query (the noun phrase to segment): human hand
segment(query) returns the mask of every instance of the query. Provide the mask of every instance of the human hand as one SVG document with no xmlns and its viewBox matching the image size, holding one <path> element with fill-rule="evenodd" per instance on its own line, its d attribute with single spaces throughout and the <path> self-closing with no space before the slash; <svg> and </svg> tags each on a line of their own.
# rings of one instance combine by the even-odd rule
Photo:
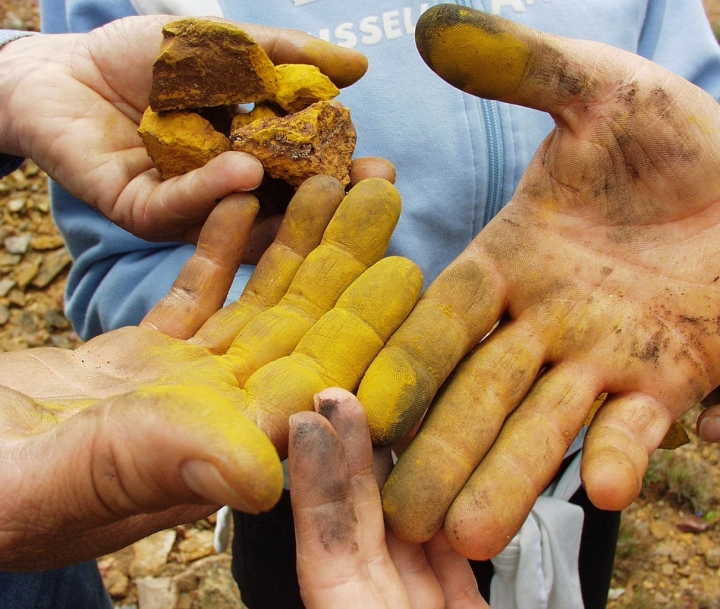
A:
<svg viewBox="0 0 720 609">
<path fill-rule="evenodd" d="M 206 320 L 223 301 L 240 259 L 258 206 L 253 197 L 237 195 L 220 203 L 207 221 L 196 250 L 166 299 L 160 302 L 140 327 L 128 327 L 95 338 L 74 351 L 45 348 L 2 354 L 0 369 L 0 429 L 0 477 L 5 491 L 0 496 L 0 568 L 13 570 L 51 568 L 114 551 L 154 531 L 205 516 L 225 504 L 253 513 L 270 509 L 281 495 L 283 479 L 279 456 L 286 452 L 289 414 L 312 407 L 312 395 L 328 385 L 353 389 L 370 361 L 413 306 L 423 282 L 418 269 L 404 258 L 381 259 L 400 212 L 400 199 L 392 185 L 379 179 L 361 181 L 347 196 L 337 180 L 318 175 L 301 186 L 290 205 L 275 244 L 266 253 L 241 300 Z"/>
<path fill-rule="evenodd" d="M 387 607 L 392 609 L 436 607 L 457 608 L 488 607 L 479 594 L 475 578 L 467 561 L 451 550 L 443 533 L 423 547 L 402 541 L 385 529 L 378 486 L 391 466 L 389 450 L 379 457 L 383 463 L 373 465 L 373 453 L 367 421 L 362 405 L 351 393 L 334 388 L 322 392 L 315 397 L 315 412 L 304 412 L 291 416 L 290 424 L 289 463 L 291 494 L 297 541 L 297 566 L 302 598 L 306 607 L 329 609 L 359 606 L 370 609 Z"/>
<path fill-rule="evenodd" d="M 444 527 L 452 547 L 470 558 L 486 559 L 499 553 L 522 525 L 533 504 L 558 469 L 566 449 L 584 425 L 595 399 L 606 391 L 609 395 L 588 429 L 581 476 L 590 499 L 600 508 L 619 511 L 638 495 L 649 456 L 661 442 L 670 425 L 720 383 L 720 247 L 719 106 L 713 98 L 681 78 L 640 57 L 597 43 L 549 36 L 496 17 L 454 5 L 440 5 L 423 14 L 415 33 L 421 55 L 436 73 L 468 93 L 549 111 L 557 124 L 532 160 L 511 202 L 429 288 L 413 312 L 370 368 L 357 394 L 367 408 L 375 441 L 393 443 L 415 426 L 454 367 L 471 350 L 440 392 L 418 435 L 400 459 L 382 493 L 390 526 L 404 539 L 423 542 Z M 389 396 L 387 378 L 400 379 Z"/>
<path fill-rule="evenodd" d="M 0 151 L 30 158 L 69 191 L 136 236 L 153 241 L 184 241 L 195 243 L 200 227 L 219 199 L 256 188 L 264 177 L 261 163 L 250 155 L 232 151 L 223 153 L 198 170 L 162 182 L 136 133 L 143 111 L 147 108 L 153 68 L 163 38 L 162 27 L 176 16 L 149 16 L 122 19 L 83 35 L 39 35 L 18 39 L 2 47 L 0 56 Z M 314 63 L 340 87 L 348 86 L 363 76 L 368 61 L 361 53 L 333 45 L 300 32 L 255 26 L 243 26 L 267 51 L 273 63 Z M 263 229 L 272 236 L 277 223 Z"/>
</svg>

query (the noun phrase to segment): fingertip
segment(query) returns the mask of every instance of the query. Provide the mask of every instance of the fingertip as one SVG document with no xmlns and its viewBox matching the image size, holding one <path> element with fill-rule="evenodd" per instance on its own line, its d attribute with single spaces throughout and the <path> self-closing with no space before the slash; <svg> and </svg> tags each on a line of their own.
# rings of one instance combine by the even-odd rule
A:
<svg viewBox="0 0 720 609">
<path fill-rule="evenodd" d="M 331 387 L 321 391 L 315 395 L 315 403 L 316 411 L 323 415 L 322 410 L 324 403 L 352 401 L 357 399 L 352 393 L 339 387 Z"/>
<path fill-rule="evenodd" d="M 451 85 L 470 94 L 484 98 L 501 99 L 515 91 L 522 81 L 532 57 L 532 48 L 525 36 L 519 35 L 520 26 L 500 17 L 467 7 L 451 4 L 442 4 L 431 8 L 423 13 L 419 19 L 415 31 L 416 45 L 421 56 L 431 70 Z"/>
<path fill-rule="evenodd" d="M 362 180 L 374 177 L 384 179 L 392 184 L 395 184 L 396 178 L 396 170 L 394 165 L 389 161 L 383 158 L 377 157 L 363 157 L 353 161 L 350 171 L 350 182 L 351 186 L 356 184 Z"/>
<path fill-rule="evenodd" d="M 616 448 L 607 446 L 585 454 L 583 458 L 581 473 L 582 481 L 589 498 L 595 506 L 603 510 L 612 511 L 619 511 L 627 507 L 639 496 L 642 486 L 644 472 L 647 466 L 647 455 L 644 461 L 645 465 L 642 469 L 638 463 L 624 452 Z"/>
<path fill-rule="evenodd" d="M 230 150 L 223 153 L 212 159 L 197 171 L 204 170 L 214 180 L 218 180 L 230 190 L 237 192 L 250 191 L 259 187 L 264 177 L 264 169 L 261 163 L 256 157 L 244 152 Z"/>
<path fill-rule="evenodd" d="M 703 412 L 698 418 L 697 423 L 697 430 L 698 434 L 704 441 L 714 443 L 720 443 L 720 407 L 712 407 Z"/>
<path fill-rule="evenodd" d="M 367 57 L 358 50 L 341 47 L 317 38 L 312 38 L 304 45 L 303 50 L 321 70 L 337 87 L 342 88 L 348 87 L 362 78 L 368 70 L 369 64 Z"/>
</svg>

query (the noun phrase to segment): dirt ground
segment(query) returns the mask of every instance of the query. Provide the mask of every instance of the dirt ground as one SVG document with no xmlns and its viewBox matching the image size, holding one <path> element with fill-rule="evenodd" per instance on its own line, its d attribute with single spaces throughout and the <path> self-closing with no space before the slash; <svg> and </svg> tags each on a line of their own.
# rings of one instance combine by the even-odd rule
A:
<svg viewBox="0 0 720 609">
<path fill-rule="evenodd" d="M 719 447 L 701 444 L 693 432 L 694 412 L 684 419 L 692 443 L 673 452 L 660 451 L 653 457 L 642 497 L 624 512 L 609 609 L 709 609 L 720 604 L 720 520 Z M 0 352 L 45 345 L 72 348 L 80 342 L 63 313 L 63 289 L 71 260 L 54 225 L 49 209 L 46 175 L 29 161 L 21 169 L 0 181 Z M 118 609 L 151 609 L 240 608 L 239 594 L 229 573 L 230 554 L 215 554 L 212 545 L 213 518 L 159 533 L 98 561 L 106 584 Z M 40 26 L 36 0 L 0 0 L 0 27 L 36 30 Z M 720 32 L 720 0 L 707 0 L 706 7 L 716 32 Z"/>
</svg>

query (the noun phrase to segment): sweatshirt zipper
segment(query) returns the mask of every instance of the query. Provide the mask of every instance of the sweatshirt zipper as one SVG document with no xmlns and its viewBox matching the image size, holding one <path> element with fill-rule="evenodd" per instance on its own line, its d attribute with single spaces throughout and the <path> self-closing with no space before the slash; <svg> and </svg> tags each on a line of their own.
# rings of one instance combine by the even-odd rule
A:
<svg viewBox="0 0 720 609">
<path fill-rule="evenodd" d="M 484 227 L 500 210 L 502 203 L 502 170 L 503 147 L 498 102 L 493 100 L 479 99 L 485 127 L 487 143 L 487 194 L 483 222 Z M 472 0 L 457 0 L 458 5 L 474 8 Z M 485 10 L 482 0 L 475 0 L 480 10 Z"/>
</svg>

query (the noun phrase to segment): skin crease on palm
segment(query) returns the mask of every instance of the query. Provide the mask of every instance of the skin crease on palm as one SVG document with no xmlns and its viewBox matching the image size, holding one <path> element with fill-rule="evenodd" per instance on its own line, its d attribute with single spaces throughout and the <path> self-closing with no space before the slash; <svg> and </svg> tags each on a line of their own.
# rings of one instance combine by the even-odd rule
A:
<svg viewBox="0 0 720 609">
<path fill-rule="evenodd" d="M 527 169 L 513 199 L 427 291 L 365 376 L 359 395 L 368 410 L 375 440 L 393 442 L 413 428 L 458 361 L 470 352 L 437 397 L 417 436 L 398 462 L 382 492 L 388 524 L 401 538 L 417 542 L 429 539 L 443 527 L 453 548 L 469 558 L 486 559 L 499 553 L 523 523 L 535 500 L 556 473 L 568 446 L 582 428 L 598 394 L 610 394 L 592 422 L 586 437 L 581 476 L 589 497 L 600 508 L 619 511 L 638 495 L 650 454 L 658 447 L 670 425 L 720 383 L 720 107 L 711 96 L 657 65 L 629 53 L 597 43 L 553 37 L 458 5 L 440 5 L 423 14 L 415 34 L 419 50 L 428 65 L 449 83 L 475 95 L 536 108 L 552 114 L 556 124 Z M 406 403 L 407 390 L 389 408 L 396 416 L 396 430 L 374 415 L 373 384 L 392 375 L 416 378 L 416 391 Z"/>
<path fill-rule="evenodd" d="M 331 385 L 355 390 L 366 367 L 415 304 L 423 282 L 419 269 L 409 259 L 383 256 L 400 212 L 400 197 L 391 183 L 379 178 L 364 179 L 346 194 L 337 179 L 318 175 L 304 182 L 289 207 L 275 243 L 269 248 L 240 300 L 208 319 L 213 303 L 222 303 L 243 253 L 231 247 L 247 239 L 258 201 L 227 199 L 217 207 L 203 229 L 194 259 L 185 267 L 167 298 L 159 303 L 140 327 L 128 327 L 99 336 L 73 351 L 44 348 L 4 354 L 0 375 L 2 436 L 0 444 L 5 490 L 19 497 L 0 518 L 0 565 L 11 569 L 54 567 L 113 551 L 161 528 L 205 516 L 224 504 L 252 513 L 268 510 L 277 502 L 284 484 L 280 459 L 286 456 L 290 414 L 313 408 L 313 394 Z M 246 365 L 243 346 L 246 341 L 265 357 Z M 68 446 L 77 451 L 72 472 L 66 467 Z M 22 492 L 31 478 L 47 492 Z M 35 504 L 50 493 L 54 502 Z M 20 551 L 12 554 L 20 535 Z M 278 341 L 279 334 L 294 339 Z"/>
</svg>

